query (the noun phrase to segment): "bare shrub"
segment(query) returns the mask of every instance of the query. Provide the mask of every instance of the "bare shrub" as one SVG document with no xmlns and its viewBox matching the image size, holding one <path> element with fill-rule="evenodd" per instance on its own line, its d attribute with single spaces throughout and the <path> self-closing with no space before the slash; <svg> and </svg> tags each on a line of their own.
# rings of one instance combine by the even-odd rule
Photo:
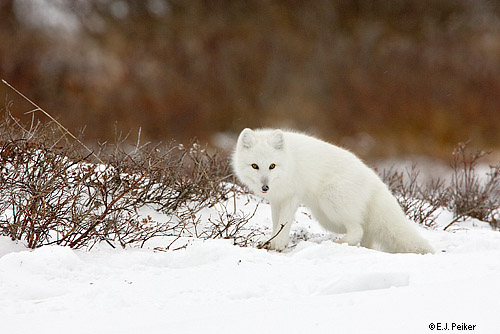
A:
<svg viewBox="0 0 500 334">
<path fill-rule="evenodd" d="M 451 179 L 447 182 L 441 179 L 431 180 L 424 184 L 420 183 L 418 170 L 416 165 L 403 171 L 398 171 L 394 168 L 383 170 L 381 176 L 397 199 L 405 213 L 411 220 L 426 226 L 433 226 L 439 213 L 439 209 L 443 207 L 449 209 L 453 214 L 453 218 L 444 229 L 448 229 L 451 225 L 468 218 L 474 218 L 488 223 L 494 228 L 499 228 L 500 200 L 500 165 L 489 166 L 489 170 L 483 177 L 477 172 L 479 160 L 489 153 L 480 150 L 470 153 L 467 148 L 468 143 L 459 143 L 453 153 L 452 170 Z"/>
<path fill-rule="evenodd" d="M 246 213 L 242 211 L 233 210 L 231 213 L 225 205 L 222 205 L 217 211 L 217 217 L 208 219 L 209 226 L 205 229 L 203 238 L 210 239 L 216 238 L 231 239 L 235 245 L 244 246 L 254 245 L 257 238 L 265 234 L 261 230 L 255 227 L 248 227 L 248 221 L 253 218 L 258 208 L 258 204 L 252 213 Z"/>
<path fill-rule="evenodd" d="M 454 151 L 452 164 L 453 172 L 449 189 L 449 197 L 447 203 L 448 208 L 454 213 L 454 221 L 446 227 L 450 226 L 455 222 L 468 217 L 472 217 L 484 221 L 489 222 L 493 228 L 499 228 L 498 211 L 500 207 L 500 164 L 493 166 L 489 165 L 489 170 L 483 178 L 477 171 L 477 166 L 480 159 L 489 153 L 480 150 L 470 153 L 467 148 L 467 143 L 460 143 Z"/>
<path fill-rule="evenodd" d="M 433 180 L 421 185 L 419 178 L 419 171 L 415 165 L 412 165 L 411 169 L 406 169 L 403 171 L 398 171 L 393 168 L 387 170 L 383 170 L 381 177 L 394 195 L 408 218 L 418 223 L 428 227 L 433 226 L 438 215 L 437 211 L 441 207 L 446 191 L 443 180 Z"/>
<path fill-rule="evenodd" d="M 181 236 L 190 228 L 196 228 L 197 215 L 202 209 L 227 199 L 228 193 L 236 191 L 225 182 L 230 177 L 228 160 L 217 152 L 211 153 L 196 142 L 187 147 L 171 144 L 163 146 L 147 144 L 130 147 L 125 145 L 125 137 L 118 136 L 114 144 L 99 143 L 97 153 L 90 154 L 77 143 L 66 138 L 53 123 L 22 125 L 7 110 L 0 124 L 0 198 L 0 233 L 13 239 L 25 241 L 28 247 L 33 248 L 49 244 L 67 245 L 73 248 L 92 247 L 95 243 L 104 241 L 113 247 L 117 244 L 123 247 L 129 244 L 143 244 L 155 236 Z M 221 212 L 219 219 L 212 222 L 213 229 L 206 237 L 235 239 L 235 244 L 245 245 L 251 236 L 240 233 L 250 217 L 235 213 Z M 158 222 L 149 217 L 143 218 L 138 211 L 145 206 L 153 206 L 155 210 L 165 213 L 166 221 Z"/>
</svg>

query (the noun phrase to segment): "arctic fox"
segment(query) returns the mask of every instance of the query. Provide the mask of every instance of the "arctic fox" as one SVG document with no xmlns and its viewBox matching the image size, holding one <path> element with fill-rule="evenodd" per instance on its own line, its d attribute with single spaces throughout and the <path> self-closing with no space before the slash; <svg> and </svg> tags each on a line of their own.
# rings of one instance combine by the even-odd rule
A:
<svg viewBox="0 0 500 334">
<path fill-rule="evenodd" d="M 267 129 L 252 130 L 247 128 L 243 130 L 239 136 L 232 162 L 236 175 L 251 191 L 270 201 L 271 206 L 273 227 L 272 238 L 269 245 L 269 249 L 284 250 L 289 242 L 290 228 L 299 205 L 303 204 L 309 208 L 318 222 L 327 229 L 344 235 L 339 242 L 371 248 L 393 253 L 434 253 L 433 249 L 429 243 L 420 236 L 415 226 L 407 219 L 397 201 L 376 173 L 349 151 L 304 134 L 279 130 Z"/>
</svg>

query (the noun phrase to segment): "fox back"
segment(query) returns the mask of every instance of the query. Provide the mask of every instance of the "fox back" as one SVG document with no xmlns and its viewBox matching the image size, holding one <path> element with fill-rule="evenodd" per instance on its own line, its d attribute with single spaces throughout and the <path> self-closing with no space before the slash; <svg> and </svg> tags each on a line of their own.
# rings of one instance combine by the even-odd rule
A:
<svg viewBox="0 0 500 334">
<path fill-rule="evenodd" d="M 341 177 L 345 178 L 349 174 L 356 172 L 357 176 L 350 179 L 363 181 L 362 174 L 373 173 L 370 169 L 365 167 L 363 163 L 350 152 L 315 138 L 299 133 L 278 130 L 266 129 L 253 130 L 245 129 L 240 134 L 233 157 L 233 168 L 239 180 L 249 187 L 252 192 L 266 198 L 284 197 L 293 193 L 305 195 L 310 192 L 316 193 L 317 189 L 323 186 L 325 181 Z"/>
</svg>

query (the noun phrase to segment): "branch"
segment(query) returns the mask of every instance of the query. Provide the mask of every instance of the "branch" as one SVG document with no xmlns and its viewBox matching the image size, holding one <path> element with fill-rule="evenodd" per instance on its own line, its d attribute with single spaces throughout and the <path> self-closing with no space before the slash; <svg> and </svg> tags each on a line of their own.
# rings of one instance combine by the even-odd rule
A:
<svg viewBox="0 0 500 334">
<path fill-rule="evenodd" d="M 286 225 L 287 223 L 283 224 L 281 224 L 281 226 L 278 232 L 268 240 L 262 244 L 257 246 L 258 249 L 266 248 L 269 247 L 271 241 L 277 237 L 282 231 Z"/>
</svg>

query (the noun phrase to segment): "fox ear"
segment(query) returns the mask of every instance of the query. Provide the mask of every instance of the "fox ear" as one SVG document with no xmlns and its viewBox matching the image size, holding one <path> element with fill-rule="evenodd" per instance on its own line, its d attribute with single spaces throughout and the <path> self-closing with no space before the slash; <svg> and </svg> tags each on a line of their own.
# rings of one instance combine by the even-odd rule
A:
<svg viewBox="0 0 500 334">
<path fill-rule="evenodd" d="M 283 132 L 280 130 L 275 130 L 272 135 L 269 141 L 270 145 L 274 148 L 278 150 L 279 150 L 283 149 L 284 145 L 284 139 Z"/>
<path fill-rule="evenodd" d="M 249 149 L 250 148 L 255 144 L 256 140 L 254 132 L 250 129 L 249 128 L 245 128 L 239 135 L 238 144 L 245 148 Z"/>
</svg>

